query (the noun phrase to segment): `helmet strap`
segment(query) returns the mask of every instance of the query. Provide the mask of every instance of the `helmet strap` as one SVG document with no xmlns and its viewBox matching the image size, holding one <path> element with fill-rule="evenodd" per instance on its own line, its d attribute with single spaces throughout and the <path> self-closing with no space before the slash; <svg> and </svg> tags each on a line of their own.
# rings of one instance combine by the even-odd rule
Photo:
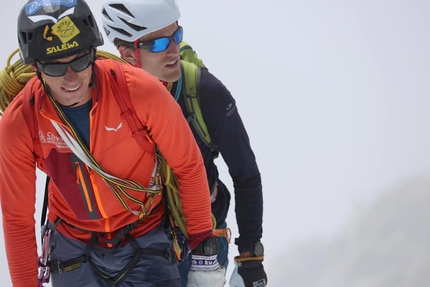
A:
<svg viewBox="0 0 430 287">
<path fill-rule="evenodd" d="M 88 86 L 90 88 L 95 87 L 96 83 L 95 78 L 95 73 L 94 69 L 95 65 L 95 61 L 97 57 L 96 53 L 96 49 L 95 47 L 91 47 L 91 53 L 93 53 L 92 62 L 91 64 L 92 68 L 91 81 Z"/>
<path fill-rule="evenodd" d="M 135 60 L 136 62 L 134 66 L 140 68 L 141 68 L 141 65 L 139 57 L 139 46 L 138 48 L 139 43 L 138 40 L 135 40 L 134 43 L 135 48 L 134 52 Z"/>
<path fill-rule="evenodd" d="M 36 73 L 36 74 L 42 85 L 42 86 L 44 89 L 49 98 L 55 99 L 52 94 L 50 87 L 48 86 L 46 82 L 41 75 L 40 71 L 37 68 Z"/>
<path fill-rule="evenodd" d="M 37 77 L 41 83 L 43 88 L 44 88 L 47 94 L 51 93 L 49 86 L 46 83 L 46 82 L 43 78 L 40 71 L 37 69 L 36 68 L 36 73 Z"/>
</svg>

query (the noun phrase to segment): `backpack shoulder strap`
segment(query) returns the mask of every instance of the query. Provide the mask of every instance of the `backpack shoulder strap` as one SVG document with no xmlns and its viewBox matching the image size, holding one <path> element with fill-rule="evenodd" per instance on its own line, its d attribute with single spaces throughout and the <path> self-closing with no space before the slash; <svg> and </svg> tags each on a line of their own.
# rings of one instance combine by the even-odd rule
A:
<svg viewBox="0 0 430 287">
<path fill-rule="evenodd" d="M 25 86 L 23 91 L 23 109 L 24 117 L 30 132 L 33 141 L 34 151 L 33 153 L 38 164 L 41 165 L 43 161 L 43 153 L 38 131 L 38 126 L 36 114 L 34 106 L 35 104 L 35 100 L 34 95 L 32 89 L 34 82 L 38 81 L 37 77 L 32 77 Z"/>
<path fill-rule="evenodd" d="M 98 63 L 101 63 L 109 68 L 111 75 L 115 78 L 118 85 L 111 85 L 114 95 L 117 101 L 122 113 L 122 115 L 126 120 L 132 131 L 133 136 L 141 148 L 146 151 L 153 154 L 155 151 L 155 144 L 151 138 L 148 132 L 147 127 L 143 125 L 141 121 L 137 116 L 135 111 L 132 105 L 122 66 L 122 64 L 115 60 L 98 60 Z M 126 96 L 119 96 L 120 94 L 123 95 L 125 93 L 120 93 L 120 91 L 126 91 Z"/>
<path fill-rule="evenodd" d="M 201 67 L 205 67 L 205 66 L 202 60 L 198 57 L 196 53 L 191 46 L 184 41 L 183 40 L 180 44 L 180 56 L 181 60 L 182 60 L 196 64 L 196 65 Z"/>
<path fill-rule="evenodd" d="M 43 163 L 43 152 L 41 142 L 39 136 L 38 130 L 38 126 L 36 114 L 34 106 L 35 104 L 35 100 L 34 95 L 32 91 L 33 84 L 38 80 L 35 76 L 24 86 L 23 101 L 22 106 L 25 120 L 30 132 L 32 139 L 33 139 L 34 155 L 38 165 L 41 166 Z M 42 227 L 45 224 L 48 205 L 48 188 L 50 177 L 46 176 L 45 188 L 44 195 L 43 203 L 41 213 L 41 219 L 40 223 Z"/>
<path fill-rule="evenodd" d="M 181 61 L 182 75 L 185 80 L 185 84 L 184 88 L 187 96 L 192 97 L 196 99 L 199 97 L 198 84 L 200 81 L 200 67 L 193 63 L 185 61 Z"/>
<path fill-rule="evenodd" d="M 185 61 L 181 61 L 182 76 L 184 77 L 183 93 L 185 96 L 185 106 L 188 114 L 187 117 L 187 121 L 191 123 L 201 139 L 213 152 L 218 153 L 218 150 L 216 146 L 212 141 L 207 127 L 204 121 L 200 106 L 200 95 L 199 91 L 200 75 L 200 67 L 195 64 Z"/>
</svg>

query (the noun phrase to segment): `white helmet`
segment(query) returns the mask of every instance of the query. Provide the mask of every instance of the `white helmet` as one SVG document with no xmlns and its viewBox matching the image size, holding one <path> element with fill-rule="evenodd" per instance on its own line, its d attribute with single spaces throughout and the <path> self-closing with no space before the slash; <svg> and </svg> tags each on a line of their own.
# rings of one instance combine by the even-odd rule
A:
<svg viewBox="0 0 430 287">
<path fill-rule="evenodd" d="M 177 21 L 180 17 L 179 8 L 175 0 L 108 0 L 103 4 L 102 11 L 102 23 L 107 36 L 111 43 L 117 38 L 124 41 L 132 42 L 148 34 L 161 29 Z"/>
</svg>

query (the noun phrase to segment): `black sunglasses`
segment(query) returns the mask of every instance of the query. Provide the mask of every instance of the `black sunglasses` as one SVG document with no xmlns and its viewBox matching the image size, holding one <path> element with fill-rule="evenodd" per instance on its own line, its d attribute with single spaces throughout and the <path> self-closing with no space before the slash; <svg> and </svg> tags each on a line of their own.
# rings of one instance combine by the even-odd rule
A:
<svg viewBox="0 0 430 287">
<path fill-rule="evenodd" d="M 45 74 L 52 77 L 57 77 L 64 76 L 67 72 L 68 66 L 76 73 L 80 72 L 84 70 L 89 67 L 93 60 L 94 53 L 92 48 L 89 53 L 83 55 L 68 62 L 64 63 L 58 63 L 60 62 L 52 63 L 42 63 L 36 60 L 36 65 L 38 69 L 39 69 Z"/>
<path fill-rule="evenodd" d="M 147 41 L 138 42 L 138 48 L 141 49 L 147 50 L 153 53 L 158 53 L 167 50 L 171 42 L 172 39 L 175 44 L 179 44 L 182 42 L 183 38 L 183 28 L 179 25 L 177 29 L 171 36 L 166 37 L 162 37 Z"/>
</svg>

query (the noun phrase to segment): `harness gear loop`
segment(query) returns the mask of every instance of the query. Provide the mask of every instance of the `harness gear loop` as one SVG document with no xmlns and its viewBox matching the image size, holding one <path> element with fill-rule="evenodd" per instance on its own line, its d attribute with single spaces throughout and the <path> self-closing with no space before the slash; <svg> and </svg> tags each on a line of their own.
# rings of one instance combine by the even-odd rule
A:
<svg viewBox="0 0 430 287">
<path fill-rule="evenodd" d="M 231 233 L 232 235 L 230 228 L 226 227 L 228 228 L 222 229 L 216 229 L 213 231 L 213 235 L 217 237 L 224 237 L 226 239 L 228 244 L 230 244 L 231 240 Z"/>
</svg>

